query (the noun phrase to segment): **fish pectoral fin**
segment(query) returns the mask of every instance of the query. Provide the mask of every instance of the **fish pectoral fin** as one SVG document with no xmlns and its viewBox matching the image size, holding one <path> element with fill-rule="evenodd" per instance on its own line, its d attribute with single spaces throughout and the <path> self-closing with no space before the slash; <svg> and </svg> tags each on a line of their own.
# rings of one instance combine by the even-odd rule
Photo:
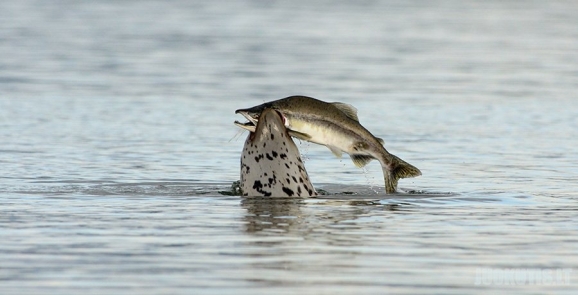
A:
<svg viewBox="0 0 578 295">
<path fill-rule="evenodd" d="M 337 102 L 332 102 L 334 103 L 330 103 L 333 105 L 341 111 L 348 117 L 358 122 L 359 122 L 359 120 L 357 114 L 357 109 L 351 105 L 345 103 Z"/>
<path fill-rule="evenodd" d="M 374 159 L 373 157 L 366 155 L 357 154 L 354 154 L 350 155 L 351 158 L 356 167 L 360 168 L 365 166 L 366 165 L 372 160 Z"/>
<path fill-rule="evenodd" d="M 338 148 L 334 146 L 327 146 L 331 151 L 337 158 L 341 158 L 342 156 L 342 151 Z"/>
<path fill-rule="evenodd" d="M 301 140 L 310 141 L 311 137 L 310 135 L 296 131 L 292 130 L 288 130 L 289 135 L 293 137 L 297 138 Z"/>
</svg>

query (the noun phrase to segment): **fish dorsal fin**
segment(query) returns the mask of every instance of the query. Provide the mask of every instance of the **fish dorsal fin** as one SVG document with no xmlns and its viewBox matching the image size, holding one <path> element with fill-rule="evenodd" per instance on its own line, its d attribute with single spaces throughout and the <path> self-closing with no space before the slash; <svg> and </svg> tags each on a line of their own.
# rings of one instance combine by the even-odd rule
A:
<svg viewBox="0 0 578 295">
<path fill-rule="evenodd" d="M 358 168 L 364 167 L 366 165 L 372 160 L 375 159 L 372 157 L 367 155 L 353 154 L 351 155 L 350 155 L 353 162 Z"/>
<path fill-rule="evenodd" d="M 338 148 L 334 146 L 327 145 L 327 146 L 331 151 L 337 158 L 341 158 L 342 156 L 342 151 Z"/>
<path fill-rule="evenodd" d="M 381 138 L 376 138 L 377 141 L 382 145 L 384 145 L 384 140 Z"/>
<path fill-rule="evenodd" d="M 311 140 L 311 136 L 307 134 L 299 132 L 298 131 L 288 130 L 289 135 L 296 138 L 301 139 L 299 140 L 309 141 Z"/>
<path fill-rule="evenodd" d="M 348 117 L 358 122 L 359 122 L 359 120 L 357 114 L 357 109 L 351 105 L 345 103 L 337 102 L 332 102 L 334 103 L 330 103 L 333 105 L 341 111 Z"/>
</svg>

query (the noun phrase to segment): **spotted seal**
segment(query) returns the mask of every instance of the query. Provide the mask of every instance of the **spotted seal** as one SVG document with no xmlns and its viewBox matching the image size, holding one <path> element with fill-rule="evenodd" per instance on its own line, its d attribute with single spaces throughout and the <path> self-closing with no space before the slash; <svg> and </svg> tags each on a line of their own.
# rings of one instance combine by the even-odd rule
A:
<svg viewBox="0 0 578 295">
<path fill-rule="evenodd" d="M 245 142 L 241 158 L 240 180 L 243 196 L 284 197 L 309 197 L 318 195 L 311 183 L 300 156 L 300 152 L 285 127 L 281 114 L 272 109 L 264 109 L 261 114 L 254 131 L 249 134 Z"/>
</svg>

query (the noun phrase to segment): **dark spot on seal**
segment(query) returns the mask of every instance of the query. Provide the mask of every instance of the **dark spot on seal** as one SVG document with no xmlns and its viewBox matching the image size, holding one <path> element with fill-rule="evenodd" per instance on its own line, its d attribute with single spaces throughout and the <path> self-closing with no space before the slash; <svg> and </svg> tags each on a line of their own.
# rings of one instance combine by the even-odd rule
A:
<svg viewBox="0 0 578 295">
<path fill-rule="evenodd" d="M 289 178 L 286 178 L 287 185 L 288 184 L 292 183 L 291 182 Z"/>
<path fill-rule="evenodd" d="M 273 178 L 268 178 L 269 185 L 273 184 L 274 180 Z"/>
<path fill-rule="evenodd" d="M 266 153 L 266 155 L 267 159 L 272 161 L 273 159 L 274 158 L 270 156 L 269 153 Z"/>
<path fill-rule="evenodd" d="M 260 159 L 264 158 L 264 157 L 261 153 L 259 156 L 255 156 L 255 161 L 258 163 Z"/>
<path fill-rule="evenodd" d="M 301 196 L 302 191 L 301 186 L 298 186 L 297 191 L 298 195 Z"/>
<path fill-rule="evenodd" d="M 293 182 L 297 182 L 297 180 L 295 176 L 292 176 L 292 179 L 295 181 Z"/>
<path fill-rule="evenodd" d="M 253 188 L 254 189 L 258 192 L 267 197 L 272 195 L 272 193 L 263 190 L 263 186 L 261 182 L 258 180 L 257 179 L 254 183 Z"/>
<path fill-rule="evenodd" d="M 294 194 L 293 190 L 289 189 L 290 188 L 283 187 L 282 189 L 287 195 L 291 196 L 295 195 Z"/>
<path fill-rule="evenodd" d="M 276 158 L 278 155 L 279 154 L 275 151 L 272 151 L 272 156 Z"/>
<path fill-rule="evenodd" d="M 308 187 L 305 183 L 304 185 L 303 183 L 304 189 L 306 189 L 309 194 L 309 195 L 313 195 L 313 189 Z"/>
<path fill-rule="evenodd" d="M 283 153 L 284 154 L 280 154 L 280 158 L 282 159 L 286 159 L 287 157 L 287 155 Z"/>
<path fill-rule="evenodd" d="M 286 168 L 289 169 L 290 169 L 290 167 L 286 162 L 285 164 Z"/>
<path fill-rule="evenodd" d="M 264 142 L 263 147 L 264 149 L 266 146 L 266 142 Z"/>
<path fill-rule="evenodd" d="M 275 134 L 271 133 L 271 140 L 274 140 L 274 135 Z"/>
<path fill-rule="evenodd" d="M 301 183 L 305 183 L 304 182 L 302 178 L 301 176 L 299 179 L 300 184 Z"/>
</svg>

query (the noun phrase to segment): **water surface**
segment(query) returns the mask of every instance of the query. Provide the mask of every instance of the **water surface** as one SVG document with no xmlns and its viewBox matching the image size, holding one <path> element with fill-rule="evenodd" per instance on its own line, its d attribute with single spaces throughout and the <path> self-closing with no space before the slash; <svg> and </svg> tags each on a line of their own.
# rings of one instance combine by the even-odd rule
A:
<svg viewBox="0 0 578 295">
<path fill-rule="evenodd" d="M 578 113 L 575 103 L 578 80 L 578 6 L 572 1 L 523 2 L 511 1 L 462 2 L 348 1 L 272 3 L 258 1 L 201 3 L 184 1 L 25 1 L 4 2 L 0 15 L 0 118 L 0 294 L 353 294 L 493 294 L 532 293 L 575 294 L 578 277 L 577 241 Z M 361 123 L 384 141 L 388 150 L 421 169 L 423 176 L 400 181 L 400 194 L 384 195 L 380 164 L 372 161 L 365 170 L 356 169 L 348 158 L 336 159 L 326 147 L 298 141 L 313 185 L 328 192 L 319 198 L 303 200 L 244 199 L 229 194 L 231 184 L 239 178 L 239 157 L 245 137 L 234 125 L 234 110 L 296 94 L 353 104 L 358 110 Z M 573 270 L 568 280 L 559 279 L 523 285 L 477 284 L 479 269 L 516 269 Z"/>
</svg>

